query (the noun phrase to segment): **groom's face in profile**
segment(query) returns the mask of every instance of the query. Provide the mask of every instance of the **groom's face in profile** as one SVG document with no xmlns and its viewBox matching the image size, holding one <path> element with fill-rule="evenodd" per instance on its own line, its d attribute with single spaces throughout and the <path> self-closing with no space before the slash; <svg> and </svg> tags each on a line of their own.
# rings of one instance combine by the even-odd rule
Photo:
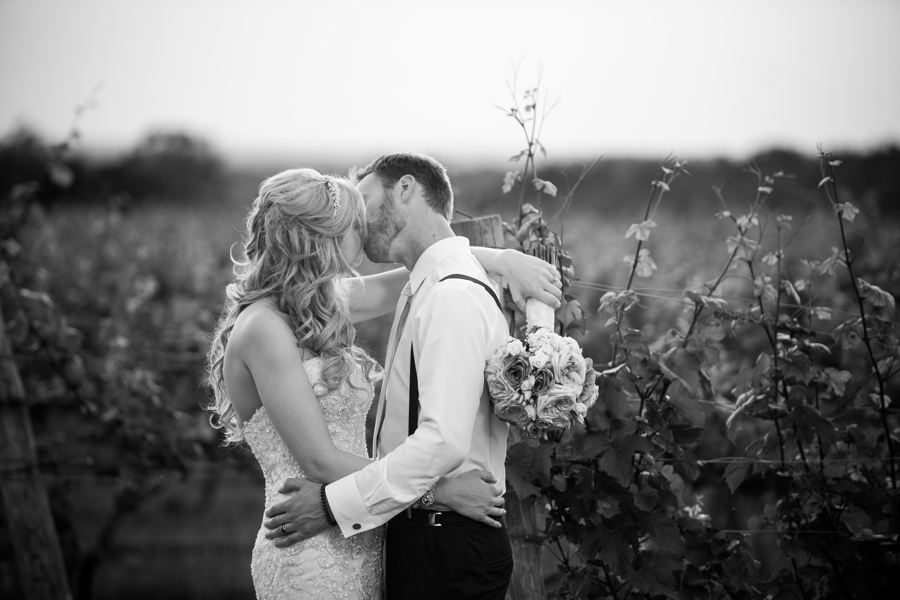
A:
<svg viewBox="0 0 900 600">
<path fill-rule="evenodd" d="M 405 227 L 406 223 L 399 211 L 393 197 L 393 189 L 385 187 L 382 179 L 376 173 L 371 173 L 357 183 L 357 188 L 363 196 L 366 204 L 368 236 L 365 247 L 365 253 L 372 262 L 379 263 L 396 262 L 390 258 L 391 245 Z"/>
</svg>

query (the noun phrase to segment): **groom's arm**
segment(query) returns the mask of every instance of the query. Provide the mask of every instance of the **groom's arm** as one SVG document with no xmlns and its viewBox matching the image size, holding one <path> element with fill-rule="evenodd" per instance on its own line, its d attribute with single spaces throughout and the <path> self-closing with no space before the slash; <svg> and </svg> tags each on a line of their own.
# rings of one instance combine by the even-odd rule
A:
<svg viewBox="0 0 900 600">
<path fill-rule="evenodd" d="M 484 384 L 484 364 L 493 318 L 497 310 L 489 296 L 473 284 L 462 282 L 445 282 L 431 292 L 407 327 L 413 327 L 421 408 L 418 429 L 406 441 L 383 458 L 352 474 L 327 486 L 326 491 L 331 510 L 345 537 L 379 526 L 418 500 L 437 479 L 452 472 L 462 465 L 469 451 Z"/>
</svg>

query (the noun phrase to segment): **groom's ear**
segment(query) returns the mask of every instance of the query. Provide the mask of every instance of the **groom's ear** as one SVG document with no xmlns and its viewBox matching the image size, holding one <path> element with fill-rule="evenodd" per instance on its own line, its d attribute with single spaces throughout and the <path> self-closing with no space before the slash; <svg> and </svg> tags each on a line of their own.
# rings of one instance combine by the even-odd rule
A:
<svg viewBox="0 0 900 600">
<path fill-rule="evenodd" d="M 411 175 L 407 174 L 398 179 L 395 185 L 395 197 L 400 204 L 408 204 L 413 197 L 416 185 L 416 179 Z"/>
</svg>

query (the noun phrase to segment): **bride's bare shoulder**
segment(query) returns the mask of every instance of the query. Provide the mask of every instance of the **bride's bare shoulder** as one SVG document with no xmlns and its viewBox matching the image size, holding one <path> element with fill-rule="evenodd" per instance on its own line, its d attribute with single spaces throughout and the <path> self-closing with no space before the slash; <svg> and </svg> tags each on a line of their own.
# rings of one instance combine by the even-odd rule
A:
<svg viewBox="0 0 900 600">
<path fill-rule="evenodd" d="M 236 320 L 227 345 L 232 346 L 231 350 L 242 354 L 246 351 L 257 352 L 261 347 L 268 351 L 281 351 L 289 348 L 298 349 L 298 344 L 290 317 L 278 308 L 274 299 L 266 297 L 256 301 L 244 308 Z M 299 348 L 304 358 L 313 354 L 306 349 Z"/>
<path fill-rule="evenodd" d="M 253 346 L 265 340 L 278 344 L 290 343 L 294 346 L 296 342 L 288 315 L 279 310 L 272 298 L 264 298 L 251 303 L 243 309 L 237 318 L 229 337 L 229 345 L 233 345 L 232 350 L 242 349 L 246 346 Z"/>
<path fill-rule="evenodd" d="M 258 326 L 261 322 L 272 321 L 279 321 L 290 328 L 290 319 L 288 315 L 279 309 L 274 299 L 270 297 L 266 297 L 255 301 L 245 307 L 240 313 L 235 323 L 235 328 L 246 328 L 254 326 Z"/>
</svg>

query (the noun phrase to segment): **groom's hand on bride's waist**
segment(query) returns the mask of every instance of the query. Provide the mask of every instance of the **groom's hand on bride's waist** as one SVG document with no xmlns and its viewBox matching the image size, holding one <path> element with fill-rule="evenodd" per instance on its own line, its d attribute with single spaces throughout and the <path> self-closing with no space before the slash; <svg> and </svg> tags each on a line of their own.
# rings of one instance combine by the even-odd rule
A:
<svg viewBox="0 0 900 600">
<path fill-rule="evenodd" d="M 278 547 L 287 547 L 328 529 L 329 524 L 322 505 L 320 491 L 321 485 L 301 478 L 289 478 L 278 491 L 282 494 L 291 494 L 290 497 L 266 510 L 264 525 L 270 531 L 264 535 Z"/>
</svg>

